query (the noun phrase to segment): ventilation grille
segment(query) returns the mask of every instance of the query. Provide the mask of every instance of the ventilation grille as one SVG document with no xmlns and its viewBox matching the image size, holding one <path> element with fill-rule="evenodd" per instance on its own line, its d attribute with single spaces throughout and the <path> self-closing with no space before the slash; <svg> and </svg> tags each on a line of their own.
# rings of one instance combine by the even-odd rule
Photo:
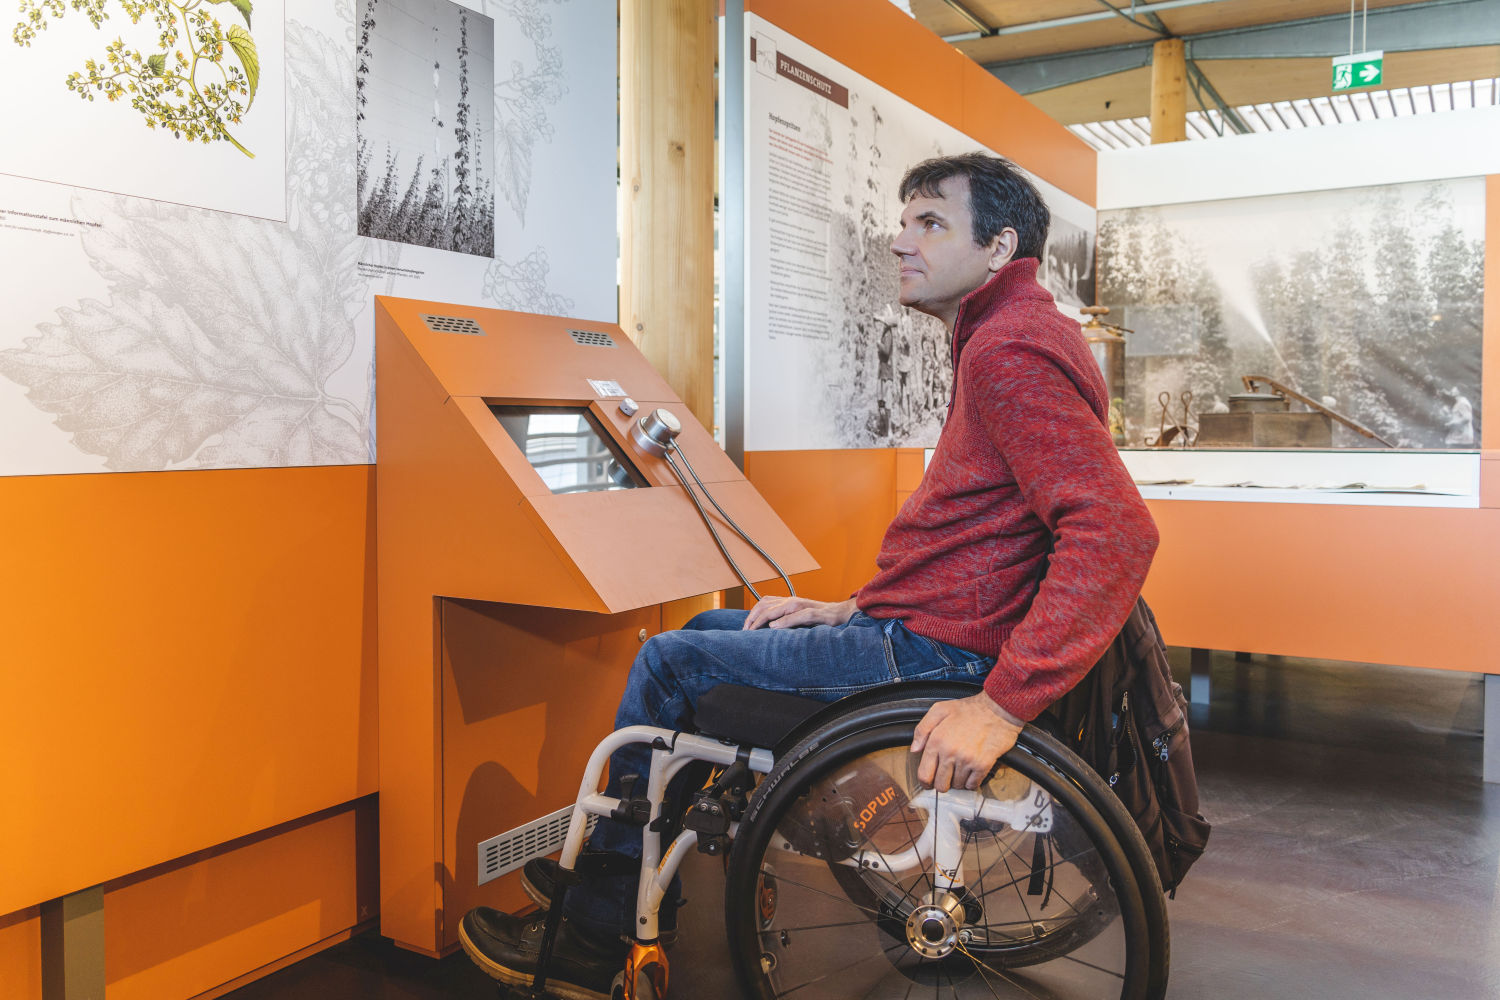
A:
<svg viewBox="0 0 1500 1000">
<path fill-rule="evenodd" d="M 529 860 L 545 856 L 558 851 L 565 842 L 573 809 L 572 805 L 479 843 L 478 848 L 478 884 L 482 884 L 521 867 Z M 589 816 L 587 826 L 590 831 L 598 817 Z"/>
<path fill-rule="evenodd" d="M 615 347 L 616 343 L 609 334 L 601 332 L 573 330 L 568 330 L 569 334 L 576 343 L 583 346 Z"/>
<path fill-rule="evenodd" d="M 431 331 L 435 332 L 452 333 L 479 336 L 483 336 L 484 332 L 477 322 L 471 318 L 430 315 L 425 314 L 421 317 Z"/>
</svg>

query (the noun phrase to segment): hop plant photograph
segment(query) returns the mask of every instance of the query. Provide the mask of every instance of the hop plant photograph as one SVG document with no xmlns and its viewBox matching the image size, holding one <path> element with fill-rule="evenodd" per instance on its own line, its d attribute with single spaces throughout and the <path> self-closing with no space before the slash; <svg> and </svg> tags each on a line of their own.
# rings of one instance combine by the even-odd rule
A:
<svg viewBox="0 0 1500 1000">
<path fill-rule="evenodd" d="M 494 28 L 492 19 L 446 0 L 358 0 L 356 8 L 355 100 L 358 149 L 358 233 L 363 236 L 485 257 L 494 256 L 495 200 L 492 163 L 495 131 Z"/>
</svg>

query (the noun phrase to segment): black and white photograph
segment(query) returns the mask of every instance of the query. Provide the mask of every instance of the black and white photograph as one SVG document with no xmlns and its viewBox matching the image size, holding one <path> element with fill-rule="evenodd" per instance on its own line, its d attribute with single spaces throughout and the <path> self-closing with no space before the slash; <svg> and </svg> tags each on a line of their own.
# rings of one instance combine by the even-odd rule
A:
<svg viewBox="0 0 1500 1000">
<path fill-rule="evenodd" d="M 1039 282 L 1051 292 L 1059 306 L 1079 308 L 1094 304 L 1095 284 L 1095 245 L 1093 233 L 1054 213 L 1050 223 L 1049 233 L 1038 275 Z"/>
<path fill-rule="evenodd" d="M 1333 426 L 1332 447 L 1473 450 L 1478 447 L 1484 254 L 1484 180 L 1472 178 L 1101 212 L 1099 230 L 1101 304 L 1111 308 L 1110 321 L 1126 327 L 1126 445 L 1147 446 L 1163 428 L 1182 423 L 1192 432 L 1201 414 L 1228 412 L 1230 395 L 1247 393 L 1246 376 L 1267 378 L 1374 433 L 1367 437 L 1341 421 Z"/>
<path fill-rule="evenodd" d="M 495 192 L 492 166 L 494 143 L 494 24 L 491 18 L 446 0 L 360 0 L 357 10 L 355 75 L 358 143 L 358 233 L 364 236 L 485 257 L 495 255 Z"/>
</svg>

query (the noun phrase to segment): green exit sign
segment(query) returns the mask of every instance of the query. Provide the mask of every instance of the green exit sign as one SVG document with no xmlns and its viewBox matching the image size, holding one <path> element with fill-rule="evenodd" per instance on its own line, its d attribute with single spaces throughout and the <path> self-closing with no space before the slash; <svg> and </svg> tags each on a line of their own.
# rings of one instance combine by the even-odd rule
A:
<svg viewBox="0 0 1500 1000">
<path fill-rule="evenodd" d="M 1332 91 L 1337 92 L 1382 84 L 1383 50 L 1376 50 L 1362 53 L 1334 57 L 1332 61 Z"/>
</svg>

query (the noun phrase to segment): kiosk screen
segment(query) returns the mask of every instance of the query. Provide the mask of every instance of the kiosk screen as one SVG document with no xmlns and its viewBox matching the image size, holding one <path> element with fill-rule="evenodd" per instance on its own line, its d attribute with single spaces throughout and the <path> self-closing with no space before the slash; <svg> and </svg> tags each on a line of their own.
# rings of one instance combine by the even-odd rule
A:
<svg viewBox="0 0 1500 1000">
<path fill-rule="evenodd" d="M 554 494 L 629 489 L 648 485 L 604 431 L 593 414 L 586 407 L 572 407 L 490 404 L 491 410 L 544 482 Z"/>
</svg>

